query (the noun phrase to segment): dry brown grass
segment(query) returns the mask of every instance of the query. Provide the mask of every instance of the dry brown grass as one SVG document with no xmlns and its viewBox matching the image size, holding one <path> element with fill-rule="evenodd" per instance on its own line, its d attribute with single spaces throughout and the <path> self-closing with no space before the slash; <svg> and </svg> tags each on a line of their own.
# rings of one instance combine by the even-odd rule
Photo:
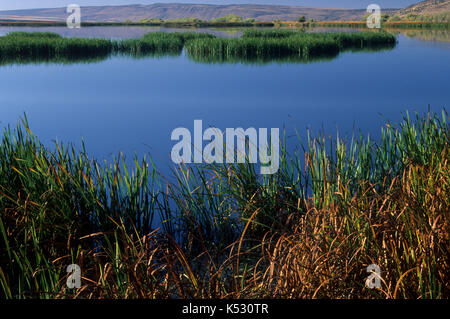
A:
<svg viewBox="0 0 450 319">
<path fill-rule="evenodd" d="M 448 231 L 450 224 L 448 208 L 449 195 L 448 182 L 449 173 L 447 160 L 441 170 L 414 166 L 408 167 L 402 176 L 394 179 L 387 194 L 380 195 L 368 188 L 365 198 L 354 198 L 347 204 L 335 206 L 319 210 L 311 207 L 306 216 L 293 226 L 291 233 L 282 234 L 278 238 L 276 234 L 264 241 L 264 264 L 269 265 L 262 269 L 257 269 L 265 274 L 259 282 L 270 297 L 305 298 L 423 298 L 448 297 L 450 287 L 449 266 L 450 246 Z M 365 288 L 366 268 L 370 264 L 380 265 L 382 272 L 382 289 L 373 291 Z M 429 281 L 435 275 L 435 282 Z M 412 174 L 418 179 L 411 179 Z"/>
<path fill-rule="evenodd" d="M 134 241 L 124 232 L 120 236 L 126 244 L 121 249 L 122 258 L 117 264 L 105 254 L 88 254 L 91 260 L 83 265 L 87 273 L 84 278 L 84 285 L 77 293 L 77 297 L 96 298 L 168 298 L 177 296 L 183 298 L 363 298 L 448 298 L 450 289 L 449 265 L 450 247 L 448 230 L 450 226 L 448 207 L 449 195 L 449 176 L 448 159 L 433 168 L 411 165 L 388 185 L 388 193 L 378 194 L 372 185 L 367 185 L 365 195 L 318 209 L 308 202 L 308 212 L 301 218 L 288 219 L 286 230 L 269 233 L 261 239 L 257 250 L 244 248 L 247 227 L 240 239 L 221 253 L 226 257 L 219 261 L 206 250 L 194 258 L 167 237 L 158 237 L 157 232 Z M 382 288 L 377 291 L 365 288 L 366 267 L 370 264 L 380 265 L 382 272 Z M 117 276 L 127 273 L 126 288 L 117 283 Z M 95 264 L 88 266 L 95 259 Z"/>
<path fill-rule="evenodd" d="M 142 168 L 130 179 L 128 172 L 108 171 L 111 199 L 94 188 L 92 171 L 87 169 L 82 158 L 73 164 L 59 147 L 59 157 L 52 160 L 30 137 L 17 133 L 15 141 L 8 132 L 2 143 L 0 197 L 0 289 L 2 298 L 274 298 L 450 298 L 449 177 L 448 125 L 428 116 L 412 125 L 409 121 L 401 125 L 402 131 L 393 138 L 385 132 L 380 155 L 372 144 L 370 150 L 362 144 L 360 156 L 379 154 L 374 164 L 397 163 L 394 154 L 399 154 L 404 164 L 395 170 L 384 171 L 384 167 L 367 165 L 369 173 L 378 172 L 370 183 L 362 172 L 361 162 L 347 169 L 315 147 L 310 145 L 306 154 L 306 170 L 310 170 L 313 197 L 303 197 L 302 193 L 292 191 L 293 183 L 286 184 L 279 175 L 271 184 L 258 185 L 244 166 L 226 167 L 226 175 L 222 176 L 217 166 L 213 172 L 198 170 L 202 174 L 196 185 L 193 181 L 194 171 L 181 171 L 192 177 L 187 189 L 171 184 L 161 193 L 142 202 L 131 196 L 142 190 L 140 185 L 148 185 L 148 177 L 152 172 Z M 155 205 L 161 206 L 174 229 L 150 229 L 140 223 L 144 211 L 155 212 Z M 80 264 L 82 275 L 82 287 L 74 290 L 68 289 L 66 267 L 70 264 Z M 366 289 L 367 267 L 376 263 L 381 269 L 381 289 Z M 227 209 L 240 212 L 238 228 L 226 215 Z M 165 206 L 170 199 L 175 202 L 180 215 L 173 218 L 170 206 Z M 120 183 L 127 186 L 126 200 L 120 199 L 117 187 Z M 342 160 L 345 148 L 340 142 L 336 151 Z M 76 212 L 93 212 L 96 208 L 99 213 L 89 215 Z M 327 170 L 333 174 L 318 174 Z M 213 184 L 222 186 L 217 190 Z"/>
</svg>

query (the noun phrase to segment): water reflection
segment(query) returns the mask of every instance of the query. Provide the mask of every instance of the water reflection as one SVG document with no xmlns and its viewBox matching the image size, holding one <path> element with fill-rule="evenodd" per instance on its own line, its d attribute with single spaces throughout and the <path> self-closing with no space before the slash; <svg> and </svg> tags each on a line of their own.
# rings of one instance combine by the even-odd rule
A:
<svg viewBox="0 0 450 319">
<path fill-rule="evenodd" d="M 97 37 L 115 39 L 138 38 L 149 32 L 204 32 L 213 34 L 220 37 L 239 37 L 246 28 L 241 27 L 223 28 L 172 28 L 152 26 L 99 26 L 85 27 L 78 29 L 69 29 L 65 27 L 10 27 L 0 26 L 0 36 L 6 35 L 7 33 L 16 31 L 33 32 L 52 32 L 57 33 L 65 37 Z M 428 41 L 450 42 L 450 30 L 398 29 L 386 29 L 393 34 L 403 34 L 410 37 Z M 364 29 L 350 28 L 315 27 L 305 29 L 306 32 L 353 32 L 364 31 Z"/>
<path fill-rule="evenodd" d="M 115 39 L 126 39 L 139 38 L 150 32 L 187 32 L 210 33 L 222 37 L 232 37 L 239 36 L 245 28 L 181 28 L 153 27 L 119 26 L 101 26 L 83 27 L 79 29 L 71 29 L 64 27 L 4 27 L 0 26 L 0 36 L 3 36 L 11 32 L 21 31 L 26 32 L 49 32 L 56 33 L 64 37 L 100 38 Z"/>
<path fill-rule="evenodd" d="M 391 42 L 390 44 L 378 45 L 373 45 L 370 47 L 353 47 L 345 49 L 339 52 L 325 52 L 311 56 L 305 57 L 293 54 L 289 55 L 261 56 L 243 56 L 219 54 L 199 54 L 187 52 L 187 57 L 191 60 L 198 63 L 215 64 L 222 64 L 226 63 L 233 64 L 238 64 L 263 65 L 275 63 L 282 64 L 305 64 L 321 62 L 328 62 L 333 60 L 338 57 L 341 52 L 374 52 L 389 51 L 395 48 L 396 44 Z"/>
<path fill-rule="evenodd" d="M 450 30 L 430 30 L 415 29 L 411 30 L 388 30 L 392 33 L 403 34 L 409 38 L 412 38 L 421 40 L 425 41 L 444 42 L 450 42 Z"/>
<path fill-rule="evenodd" d="M 96 54 L 89 54 L 81 56 L 72 55 L 70 56 L 62 56 L 54 57 L 44 56 L 22 57 L 15 56 L 11 57 L 0 57 L 0 66 L 17 65 L 33 64 L 37 65 L 42 64 L 59 64 L 63 65 L 82 64 L 98 63 L 106 60 L 111 57 L 109 54 L 100 53 Z"/>
<path fill-rule="evenodd" d="M 238 63 L 210 64 L 194 63 L 184 54 L 175 58 L 166 57 L 159 59 L 149 58 L 137 59 L 112 56 L 101 63 L 60 66 L 55 64 L 0 67 L 0 128 L 16 123 L 25 112 L 35 134 L 49 147 L 53 146 L 53 140 L 76 143 L 79 148 L 82 137 L 86 143 L 87 152 L 100 160 L 107 159 L 121 151 L 131 159 L 135 151 L 139 157 L 150 153 L 155 161 L 168 172 L 173 165 L 169 158 L 173 144 L 169 135 L 175 127 L 191 128 L 195 119 L 202 119 L 206 126 L 222 128 L 235 127 L 286 128 L 289 145 L 294 145 L 298 133 L 304 142 L 307 128 L 316 133 L 322 128 L 328 134 L 350 135 L 360 127 L 363 133 L 377 139 L 385 117 L 395 123 L 404 110 L 426 112 L 429 105 L 437 109 L 448 106 L 449 97 L 448 73 L 449 67 L 448 50 L 429 42 L 409 39 L 401 35 L 394 50 L 374 53 L 342 54 L 326 63 L 273 63 L 259 67 Z"/>
<path fill-rule="evenodd" d="M 175 51 L 159 52 L 141 52 L 141 51 L 126 53 L 105 53 L 78 55 L 56 56 L 34 56 L 30 57 L 10 56 L 0 56 L 0 66 L 34 64 L 59 64 L 64 65 L 79 64 L 98 63 L 106 60 L 114 56 L 129 57 L 135 59 L 174 57 L 178 57 L 184 53 L 180 50 Z M 235 56 L 213 55 L 186 54 L 189 59 L 198 63 L 214 64 L 231 63 L 235 63 L 259 65 L 263 65 L 275 63 L 290 64 L 299 63 L 303 64 L 333 61 L 339 54 L 339 52 L 326 53 L 306 58 L 297 55 L 285 56 L 266 56 L 262 57 L 254 56 Z M 345 50 L 344 52 L 369 52 L 388 51 L 394 49 L 395 43 L 390 45 L 380 46 L 373 48 L 354 48 Z"/>
</svg>

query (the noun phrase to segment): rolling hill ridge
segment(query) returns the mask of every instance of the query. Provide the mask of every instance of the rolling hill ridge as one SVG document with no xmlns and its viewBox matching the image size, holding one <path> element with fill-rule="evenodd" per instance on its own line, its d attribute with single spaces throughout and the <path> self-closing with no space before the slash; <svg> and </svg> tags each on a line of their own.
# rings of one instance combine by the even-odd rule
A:
<svg viewBox="0 0 450 319">
<path fill-rule="evenodd" d="M 262 21 L 285 20 L 297 20 L 300 16 L 304 16 L 308 19 L 327 21 L 340 20 L 359 20 L 363 18 L 366 12 L 364 9 L 332 9 L 296 6 L 266 5 L 218 5 L 196 4 L 157 4 L 148 5 L 101 6 L 82 7 L 82 20 L 86 22 L 122 22 L 128 20 L 135 22 L 144 19 L 165 19 L 163 20 L 186 18 L 195 18 L 203 20 L 208 20 L 233 14 L 245 18 L 251 18 Z M 0 20 L 63 21 L 68 17 L 65 8 L 51 8 L 49 9 L 38 9 L 20 10 L 0 11 Z"/>
</svg>

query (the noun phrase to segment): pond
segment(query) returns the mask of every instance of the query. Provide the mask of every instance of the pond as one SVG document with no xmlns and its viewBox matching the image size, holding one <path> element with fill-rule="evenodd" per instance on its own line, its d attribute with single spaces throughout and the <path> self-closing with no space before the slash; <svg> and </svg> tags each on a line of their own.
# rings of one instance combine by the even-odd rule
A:
<svg viewBox="0 0 450 319">
<path fill-rule="evenodd" d="M 0 66 L 0 129 L 18 123 L 20 118 L 26 115 L 33 131 L 45 145 L 51 146 L 54 141 L 73 143 L 79 147 L 84 140 L 88 152 L 99 160 L 108 160 L 122 152 L 130 157 L 135 153 L 140 157 L 148 153 L 164 173 L 171 167 L 170 152 L 175 142 L 170 140 L 172 131 L 182 126 L 193 132 L 194 120 L 202 120 L 203 127 L 232 128 L 279 128 L 286 131 L 288 148 L 299 147 L 297 135 L 304 141 L 308 128 L 315 136 L 321 131 L 332 135 L 350 136 L 354 133 L 380 137 L 380 128 L 387 120 L 398 122 L 406 111 L 424 113 L 431 109 L 440 112 L 450 102 L 450 54 L 449 31 L 425 33 L 398 33 L 398 44 L 393 49 L 370 52 L 345 52 L 332 59 L 307 63 L 276 62 L 263 64 L 229 63 L 205 63 L 192 61 L 184 53 L 179 56 L 137 59 L 117 56 L 93 63 L 63 64 L 29 64 Z M 187 31 L 178 29 L 126 27 L 93 27 L 71 30 L 64 28 L 12 28 L 0 27 L 0 35 L 13 31 L 52 31 L 68 36 L 119 38 L 136 38 L 150 31 Z M 241 29 L 222 30 L 200 29 L 221 36 L 239 36 Z"/>
</svg>

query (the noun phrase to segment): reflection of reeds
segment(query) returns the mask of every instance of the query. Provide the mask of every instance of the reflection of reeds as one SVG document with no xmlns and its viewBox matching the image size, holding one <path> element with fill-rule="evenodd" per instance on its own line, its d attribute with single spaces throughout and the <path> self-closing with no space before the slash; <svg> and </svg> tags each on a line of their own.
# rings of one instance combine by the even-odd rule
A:
<svg viewBox="0 0 450 319">
<path fill-rule="evenodd" d="M 285 64 L 298 63 L 305 64 L 317 62 L 324 62 L 333 60 L 338 54 L 325 54 L 307 58 L 300 56 L 295 55 L 279 56 L 244 56 L 246 57 L 238 56 L 209 55 L 189 54 L 189 58 L 194 61 L 199 63 L 216 64 L 221 64 L 225 63 L 229 64 L 240 63 L 238 64 L 257 65 L 265 65 L 274 63 Z"/>
<path fill-rule="evenodd" d="M 450 23 L 446 22 L 437 22 L 415 21 L 409 21 L 405 20 L 403 21 L 394 21 L 382 22 L 382 28 L 410 28 L 433 29 L 450 29 Z M 305 27 L 337 27 L 360 28 L 367 28 L 367 21 L 322 21 L 320 22 L 307 22 L 302 24 L 294 23 L 295 26 L 299 25 Z M 281 23 L 284 24 L 291 24 L 289 23 Z"/>
<path fill-rule="evenodd" d="M 446 22 L 435 22 L 415 21 L 391 21 L 383 24 L 383 27 L 390 28 L 411 28 L 430 29 L 450 29 L 450 23 Z"/>
<path fill-rule="evenodd" d="M 387 124 L 378 143 L 363 137 L 350 140 L 336 139 L 331 144 L 321 137 L 308 139 L 303 145 L 305 161 L 298 153 L 287 154 L 282 148 L 280 169 L 277 174 L 265 177 L 258 176 L 252 164 L 183 166 L 175 170 L 175 183 L 162 181 L 151 161 L 134 161 L 134 169 L 128 168 L 122 157 L 110 165 L 100 165 L 85 153 L 59 145 L 52 152 L 40 144 L 26 123 L 14 131 L 7 129 L 0 142 L 0 294 L 7 298 L 49 297 L 54 298 L 80 297 L 85 298 L 193 298 L 258 297 L 309 298 L 449 298 L 449 243 L 449 127 L 444 112 L 442 119 L 433 114 L 411 120 L 407 116 L 398 127 Z M 66 266 L 73 263 L 80 264 L 83 276 L 82 288 L 72 291 L 66 288 Z M 366 266 L 374 263 L 381 267 L 382 286 L 380 290 L 365 290 Z M 160 223 L 161 229 L 154 229 Z"/>
<path fill-rule="evenodd" d="M 414 29 L 410 30 L 404 29 L 405 30 L 399 29 L 393 29 L 388 31 L 394 33 L 395 31 L 398 35 L 398 33 L 402 33 L 408 37 L 414 38 L 426 41 L 447 42 L 450 42 L 450 31 L 448 30 L 432 30 Z"/>
</svg>

